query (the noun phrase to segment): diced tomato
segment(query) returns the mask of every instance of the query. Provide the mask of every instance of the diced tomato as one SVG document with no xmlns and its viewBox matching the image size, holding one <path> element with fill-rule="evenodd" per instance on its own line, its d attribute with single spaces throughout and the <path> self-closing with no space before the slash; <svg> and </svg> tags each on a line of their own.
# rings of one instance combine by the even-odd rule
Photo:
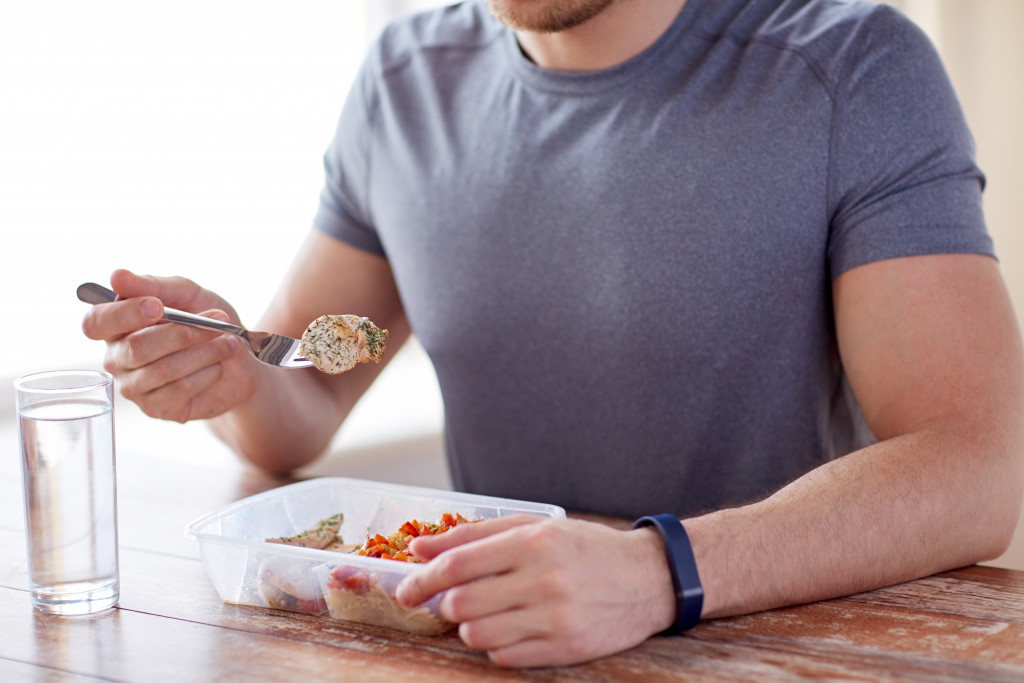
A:
<svg viewBox="0 0 1024 683">
<path fill-rule="evenodd" d="M 372 537 L 368 536 L 362 548 L 357 551 L 358 555 L 411 562 L 421 562 L 407 550 L 409 544 L 415 537 L 435 535 L 446 531 L 460 523 L 469 521 L 460 514 L 444 513 L 438 523 L 427 523 L 414 519 L 404 522 L 397 531 L 388 538 L 378 533 Z"/>
<path fill-rule="evenodd" d="M 339 590 L 346 589 L 354 592 L 361 593 L 368 589 L 368 585 L 369 581 L 367 576 L 360 568 L 353 566 L 340 566 L 331 573 L 328 583 L 328 588 Z"/>
<path fill-rule="evenodd" d="M 365 576 L 359 575 L 353 575 L 345 578 L 343 583 L 345 588 L 351 591 L 358 593 L 364 592 L 368 587 L 369 582 Z"/>
</svg>

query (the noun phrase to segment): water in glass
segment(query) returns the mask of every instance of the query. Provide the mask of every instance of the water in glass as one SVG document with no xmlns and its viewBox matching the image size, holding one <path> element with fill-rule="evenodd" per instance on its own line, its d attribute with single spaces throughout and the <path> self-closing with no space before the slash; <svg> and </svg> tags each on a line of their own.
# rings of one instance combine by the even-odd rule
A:
<svg viewBox="0 0 1024 683">
<path fill-rule="evenodd" d="M 31 592 L 36 607 L 44 611 L 66 614 L 84 614 L 112 606 L 117 602 L 119 590 L 112 406 L 107 402 L 84 399 L 46 401 L 22 408 L 19 414 L 23 464 Z"/>
</svg>

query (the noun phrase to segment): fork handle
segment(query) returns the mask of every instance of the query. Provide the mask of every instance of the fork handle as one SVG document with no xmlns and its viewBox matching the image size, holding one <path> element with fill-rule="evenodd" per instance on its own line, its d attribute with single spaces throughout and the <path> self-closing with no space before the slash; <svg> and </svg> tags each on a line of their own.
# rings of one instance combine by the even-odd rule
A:
<svg viewBox="0 0 1024 683">
<path fill-rule="evenodd" d="M 165 307 L 162 320 L 233 334 L 237 336 L 243 336 L 245 329 L 235 325 L 171 308 Z M 98 284 L 89 282 L 80 285 L 77 290 L 77 296 L 83 302 L 93 304 L 109 303 L 116 300 L 117 294 L 111 290 Z"/>
</svg>

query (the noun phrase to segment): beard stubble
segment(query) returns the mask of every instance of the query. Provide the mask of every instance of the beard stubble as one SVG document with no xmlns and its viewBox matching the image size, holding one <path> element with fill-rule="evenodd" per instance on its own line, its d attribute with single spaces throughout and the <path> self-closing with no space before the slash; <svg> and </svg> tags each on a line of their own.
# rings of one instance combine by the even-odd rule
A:
<svg viewBox="0 0 1024 683">
<path fill-rule="evenodd" d="M 490 10 L 498 20 L 513 30 L 537 33 L 556 33 L 570 29 L 582 24 L 596 16 L 618 0 L 486 0 Z"/>
</svg>

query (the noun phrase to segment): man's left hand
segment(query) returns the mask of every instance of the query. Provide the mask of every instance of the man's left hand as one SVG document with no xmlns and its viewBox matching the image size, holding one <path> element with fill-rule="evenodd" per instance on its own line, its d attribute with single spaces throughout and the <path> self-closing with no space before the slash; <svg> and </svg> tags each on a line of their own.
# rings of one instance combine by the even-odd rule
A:
<svg viewBox="0 0 1024 683">
<path fill-rule="evenodd" d="M 619 531 L 598 523 L 566 519 L 550 520 L 524 514 L 459 525 L 441 535 L 413 539 L 409 550 L 429 563 L 420 571 L 404 579 L 395 595 L 402 605 L 415 606 L 446 590 L 438 606 L 442 617 L 459 625 L 459 636 L 471 648 L 485 650 L 498 665 L 520 667 L 563 665 L 586 661 L 633 647 L 673 623 L 676 605 L 662 542 L 656 530 Z"/>
</svg>

